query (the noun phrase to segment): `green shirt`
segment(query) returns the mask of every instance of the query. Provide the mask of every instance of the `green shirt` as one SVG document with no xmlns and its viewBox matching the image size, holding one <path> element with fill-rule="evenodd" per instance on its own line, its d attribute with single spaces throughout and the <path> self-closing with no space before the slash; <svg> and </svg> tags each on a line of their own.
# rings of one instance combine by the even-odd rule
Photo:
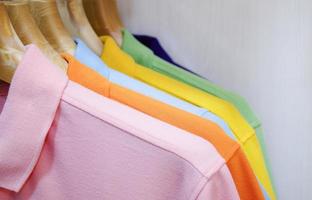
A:
<svg viewBox="0 0 312 200">
<path fill-rule="evenodd" d="M 246 101 L 240 96 L 224 89 L 212 83 L 205 79 L 195 75 L 177 67 L 153 54 L 153 52 L 142 44 L 127 30 L 123 30 L 123 38 L 122 49 L 127 53 L 134 58 L 136 62 L 146 67 L 153 69 L 153 70 L 183 82 L 215 96 L 216 96 L 231 103 L 239 110 L 242 115 L 247 121 L 255 130 L 257 136 L 260 141 L 261 147 L 265 157 L 268 166 L 268 161 L 266 153 L 265 148 L 264 140 L 261 125 L 261 123 L 252 110 Z"/>
</svg>

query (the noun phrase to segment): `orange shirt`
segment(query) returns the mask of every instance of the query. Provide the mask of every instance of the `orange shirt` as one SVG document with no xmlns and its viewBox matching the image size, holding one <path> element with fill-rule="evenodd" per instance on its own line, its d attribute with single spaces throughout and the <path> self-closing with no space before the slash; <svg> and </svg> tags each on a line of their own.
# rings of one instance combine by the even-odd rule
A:
<svg viewBox="0 0 312 200">
<path fill-rule="evenodd" d="M 241 149 L 239 144 L 226 135 L 220 127 L 214 123 L 200 117 L 179 109 L 140 94 L 112 83 L 96 72 L 80 63 L 71 56 L 69 55 L 64 55 L 65 58 L 69 63 L 67 72 L 70 79 L 88 88 L 93 91 L 127 105 L 133 108 L 165 122 L 192 133 L 203 138 L 212 143 L 220 154 L 225 160 L 235 183 L 241 199 L 245 200 L 254 199 L 252 200 L 264 199 L 261 189 L 244 153 Z"/>
</svg>

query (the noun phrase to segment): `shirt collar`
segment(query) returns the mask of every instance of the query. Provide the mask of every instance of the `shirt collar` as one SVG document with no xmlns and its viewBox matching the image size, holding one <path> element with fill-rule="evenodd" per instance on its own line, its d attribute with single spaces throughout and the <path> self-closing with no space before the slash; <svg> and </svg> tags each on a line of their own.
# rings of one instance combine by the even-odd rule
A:
<svg viewBox="0 0 312 200">
<path fill-rule="evenodd" d="M 103 36 L 99 38 L 102 40 L 104 46 L 101 58 L 108 66 L 131 76 L 135 75 L 136 65 L 136 64 L 132 57 L 131 57 L 122 51 L 113 39 L 109 36 Z"/>
<path fill-rule="evenodd" d="M 100 72 L 100 74 L 107 78 L 109 78 L 109 71 L 110 71 L 107 65 L 102 61 L 100 57 L 93 52 L 80 38 L 75 38 L 74 40 L 76 44 L 76 49 L 74 55 L 74 56 L 78 61 L 87 66 L 98 72 Z"/>
<path fill-rule="evenodd" d="M 35 45 L 28 45 L 25 53 L 14 75 L 2 113 L 0 115 L 0 171 L 0 187 L 17 192 L 21 189 L 25 182 L 28 178 L 36 165 L 43 147 L 45 139 L 52 123 L 64 89 L 67 85 L 68 79 L 62 70 L 51 63 L 40 51 Z"/>
<path fill-rule="evenodd" d="M 128 30 L 124 29 L 122 32 L 123 34 L 123 38 L 122 49 L 129 53 L 138 63 L 144 63 L 148 61 L 151 61 L 151 57 L 154 55 L 152 51 L 137 40 Z"/>
<path fill-rule="evenodd" d="M 144 45 L 133 36 L 130 32 L 125 29 L 123 31 L 123 40 L 122 49 L 132 57 L 135 61 L 136 62 L 154 69 L 154 67 L 160 59 L 153 53 L 153 51 Z"/>
<path fill-rule="evenodd" d="M 66 53 L 62 54 L 63 58 L 67 60 L 68 64 L 68 66 L 67 73 L 70 80 L 75 82 L 91 90 L 100 94 L 108 97 L 109 96 L 110 88 L 110 83 L 106 78 L 90 68 L 81 63 L 72 56 Z"/>
<path fill-rule="evenodd" d="M 146 46 L 147 47 L 151 50 L 152 50 L 154 56 L 157 56 L 169 62 L 173 63 L 173 61 L 166 51 L 164 49 L 160 43 L 157 38 L 151 36 L 145 35 L 134 35 L 135 39 L 142 45 Z M 125 50 L 126 52 L 126 49 Z"/>
</svg>

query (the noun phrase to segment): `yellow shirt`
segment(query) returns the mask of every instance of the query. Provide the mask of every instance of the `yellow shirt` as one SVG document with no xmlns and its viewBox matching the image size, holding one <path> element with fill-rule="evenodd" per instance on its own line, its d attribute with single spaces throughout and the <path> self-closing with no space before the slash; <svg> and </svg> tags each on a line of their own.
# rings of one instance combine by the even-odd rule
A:
<svg viewBox="0 0 312 200">
<path fill-rule="evenodd" d="M 223 100 L 200 90 L 178 81 L 145 67 L 135 63 L 133 59 L 119 48 L 112 38 L 108 36 L 103 36 L 101 39 L 104 45 L 104 47 L 101 58 L 108 66 L 148 84 L 186 101 L 193 104 L 206 109 L 222 118 L 225 122 L 226 121 L 234 133 L 238 141 L 241 145 L 257 177 L 264 187 L 270 196 L 272 200 L 275 198 L 269 175 L 267 170 L 259 143 L 254 130 L 244 119 L 233 105 Z"/>
</svg>

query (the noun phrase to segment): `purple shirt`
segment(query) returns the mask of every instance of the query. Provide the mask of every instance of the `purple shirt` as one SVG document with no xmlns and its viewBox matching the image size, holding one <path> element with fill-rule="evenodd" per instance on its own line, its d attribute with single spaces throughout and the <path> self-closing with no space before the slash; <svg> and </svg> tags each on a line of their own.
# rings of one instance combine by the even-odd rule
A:
<svg viewBox="0 0 312 200">
<path fill-rule="evenodd" d="M 185 67 L 181 66 L 181 65 L 176 63 L 165 50 L 160 43 L 156 37 L 154 37 L 146 35 L 141 35 L 135 34 L 134 37 L 143 44 L 151 50 L 152 50 L 155 55 L 172 64 L 176 66 L 194 74 L 199 75 Z"/>
<path fill-rule="evenodd" d="M 63 200 L 107 199 L 162 200 L 168 199 L 185 200 L 193 199 L 204 200 L 218 200 L 239 199 L 233 180 L 224 161 L 210 143 L 187 132 L 160 121 L 124 105 L 104 97 L 68 80 L 67 76 L 57 67 L 50 63 L 42 54 L 36 46 L 30 45 L 17 69 L 10 88 L 4 83 L 0 84 L 0 149 L 0 199 Z"/>
</svg>

